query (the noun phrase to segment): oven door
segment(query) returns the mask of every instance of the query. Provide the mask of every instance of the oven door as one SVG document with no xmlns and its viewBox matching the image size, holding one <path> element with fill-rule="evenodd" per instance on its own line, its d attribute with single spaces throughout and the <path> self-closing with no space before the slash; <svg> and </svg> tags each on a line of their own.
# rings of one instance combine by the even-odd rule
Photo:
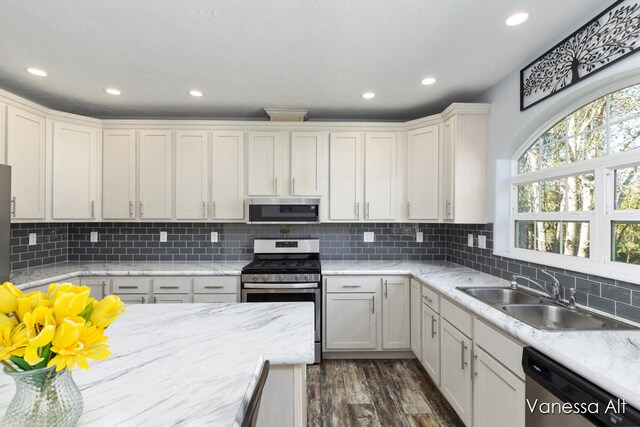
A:
<svg viewBox="0 0 640 427">
<path fill-rule="evenodd" d="M 252 302 L 256 303 L 263 302 L 310 302 L 314 303 L 315 331 L 315 341 L 318 342 L 321 340 L 320 317 L 320 312 L 321 291 L 318 287 L 310 289 L 257 289 L 253 288 L 247 289 L 242 289 L 242 302 Z M 250 286 L 250 284 L 245 284 L 242 286 Z"/>
</svg>

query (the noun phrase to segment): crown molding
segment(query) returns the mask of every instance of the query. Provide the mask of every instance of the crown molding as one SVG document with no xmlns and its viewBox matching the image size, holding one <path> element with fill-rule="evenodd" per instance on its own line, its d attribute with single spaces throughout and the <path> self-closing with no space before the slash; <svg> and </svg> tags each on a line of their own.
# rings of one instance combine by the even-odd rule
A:
<svg viewBox="0 0 640 427">
<path fill-rule="evenodd" d="M 441 113 L 443 120 L 447 120 L 451 117 L 455 115 L 485 115 L 489 114 L 490 110 L 491 104 L 485 103 L 453 103 Z"/>
</svg>

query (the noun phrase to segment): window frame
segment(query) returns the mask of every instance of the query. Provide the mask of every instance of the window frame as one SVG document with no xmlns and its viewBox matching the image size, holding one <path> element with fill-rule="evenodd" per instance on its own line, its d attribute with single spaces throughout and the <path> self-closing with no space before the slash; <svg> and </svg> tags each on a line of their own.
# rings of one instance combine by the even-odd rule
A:
<svg viewBox="0 0 640 427">
<path fill-rule="evenodd" d="M 640 221 L 640 210 L 614 210 L 615 184 L 615 170 L 627 167 L 640 166 L 640 148 L 616 153 L 550 168 L 540 169 L 531 172 L 519 173 L 519 159 L 525 153 L 549 130 L 577 110 L 601 98 L 638 83 L 638 81 L 599 93 L 594 97 L 580 102 L 548 121 L 519 148 L 511 159 L 509 222 L 509 254 L 499 254 L 520 260 L 539 264 L 632 282 L 640 284 L 640 265 L 621 263 L 613 260 L 613 240 L 612 227 L 614 221 Z M 533 183 L 583 174 L 593 173 L 595 177 L 594 209 L 589 211 L 563 212 L 518 212 L 518 185 Z M 516 225 L 517 220 L 538 221 L 588 221 L 590 225 L 590 235 L 589 258 L 525 249 L 516 247 Z M 623 121 L 632 120 L 640 115 L 636 114 L 623 119 L 612 121 L 591 130 L 604 130 L 608 132 L 609 128 Z"/>
</svg>

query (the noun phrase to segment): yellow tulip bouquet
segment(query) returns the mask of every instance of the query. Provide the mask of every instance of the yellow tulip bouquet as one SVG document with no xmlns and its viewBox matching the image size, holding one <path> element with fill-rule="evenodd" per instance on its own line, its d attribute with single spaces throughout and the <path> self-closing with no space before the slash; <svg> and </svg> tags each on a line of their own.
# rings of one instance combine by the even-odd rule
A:
<svg viewBox="0 0 640 427">
<path fill-rule="evenodd" d="M 107 344 L 108 337 L 104 335 L 105 329 L 110 325 L 125 311 L 123 302 L 116 295 L 110 295 L 98 301 L 90 296 L 90 289 L 85 286 L 78 286 L 67 283 L 50 285 L 47 294 L 39 291 L 24 293 L 8 281 L 0 285 L 0 361 L 9 372 L 26 371 L 55 366 L 57 371 L 67 368 L 70 372 L 76 365 L 83 369 L 88 369 L 88 360 L 106 360 L 111 353 Z"/>
</svg>

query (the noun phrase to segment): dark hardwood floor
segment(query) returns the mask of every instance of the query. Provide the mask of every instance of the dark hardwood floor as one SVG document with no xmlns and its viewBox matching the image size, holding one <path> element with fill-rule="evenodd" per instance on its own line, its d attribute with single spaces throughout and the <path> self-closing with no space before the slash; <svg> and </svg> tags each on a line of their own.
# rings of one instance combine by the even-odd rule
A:
<svg viewBox="0 0 640 427">
<path fill-rule="evenodd" d="M 405 359 L 401 360 L 324 360 L 321 364 L 308 367 L 307 376 L 308 411 L 308 426 L 313 427 L 319 426 L 342 427 L 359 426 L 394 427 L 414 427 L 463 426 L 461 421 L 416 360 Z"/>
</svg>

